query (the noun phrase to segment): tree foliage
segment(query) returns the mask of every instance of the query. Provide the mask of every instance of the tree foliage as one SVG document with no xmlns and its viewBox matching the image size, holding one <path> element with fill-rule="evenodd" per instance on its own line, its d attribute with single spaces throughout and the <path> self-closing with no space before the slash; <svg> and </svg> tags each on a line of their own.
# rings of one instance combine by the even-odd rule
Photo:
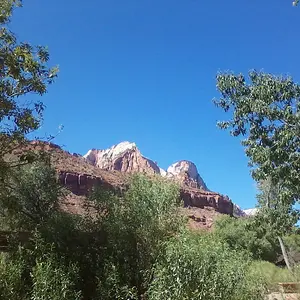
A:
<svg viewBox="0 0 300 300">
<path fill-rule="evenodd" d="M 261 72 L 251 71 L 249 74 L 249 83 L 243 75 L 236 75 L 229 73 L 219 74 L 217 77 L 217 87 L 221 94 L 221 98 L 214 101 L 216 105 L 232 115 L 231 119 L 218 123 L 219 127 L 224 129 L 228 128 L 233 136 L 244 136 L 242 143 L 245 147 L 254 178 L 258 181 L 265 180 L 270 177 L 274 186 L 280 184 L 280 190 L 277 200 L 288 205 L 292 205 L 299 200 L 300 190 L 300 116 L 299 98 L 300 96 L 300 86 L 289 77 L 276 76 Z"/>
<path fill-rule="evenodd" d="M 183 223 L 181 218 L 178 214 L 179 198 L 179 189 L 177 185 L 157 177 L 151 179 L 143 175 L 133 175 L 129 188 L 123 198 L 115 197 L 108 198 L 103 192 L 97 193 L 91 199 L 96 205 L 101 226 L 103 231 L 107 234 L 106 251 L 103 257 L 106 262 L 101 278 L 100 286 L 102 290 L 102 296 L 105 300 L 104 292 L 105 290 L 107 299 L 117 294 L 124 295 L 120 299 L 128 293 L 133 295 L 135 290 L 140 295 L 146 291 L 152 279 L 152 267 L 163 247 L 163 245 L 172 235 L 176 233 Z M 105 217 L 102 216 L 104 211 L 106 212 Z"/>
<path fill-rule="evenodd" d="M 3 159 L 4 155 L 9 152 L 21 142 L 22 142 L 27 134 L 39 128 L 43 116 L 44 104 L 34 95 L 44 95 L 47 91 L 47 86 L 52 83 L 57 74 L 57 68 L 48 68 L 49 54 L 47 48 L 40 46 L 33 46 L 27 42 L 22 42 L 18 41 L 17 36 L 9 29 L 9 25 L 13 12 L 15 8 L 22 5 L 22 1 L 18 0 L 1 0 L 0 5 L 0 165 L 1 171 L 0 175 L 3 176 L 3 171 L 6 164 Z"/>
<path fill-rule="evenodd" d="M 59 197 L 63 195 L 63 191 L 56 178 L 56 171 L 51 167 L 47 161 L 41 161 L 15 168 L 9 173 L 9 178 L 6 179 L 5 186 L 0 192 L 0 216 L 2 219 L 2 223 L 4 223 L 12 230 L 32 230 L 41 225 L 45 225 L 57 212 L 59 208 Z"/>
<path fill-rule="evenodd" d="M 269 178 L 258 183 L 259 192 L 257 196 L 258 202 L 259 211 L 255 217 L 255 220 L 258 226 L 268 226 L 270 231 L 272 231 L 275 236 L 282 236 L 291 233 L 296 223 L 299 218 L 299 211 L 281 199 L 280 195 L 281 191 L 281 181 L 275 185 L 273 183 Z"/>
</svg>

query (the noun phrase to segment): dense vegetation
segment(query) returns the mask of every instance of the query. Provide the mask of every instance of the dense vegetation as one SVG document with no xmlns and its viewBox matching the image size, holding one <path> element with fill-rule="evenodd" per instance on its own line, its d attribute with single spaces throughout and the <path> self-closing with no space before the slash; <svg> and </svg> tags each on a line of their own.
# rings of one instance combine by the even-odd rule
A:
<svg viewBox="0 0 300 300">
<path fill-rule="evenodd" d="M 186 220 L 180 214 L 179 186 L 169 181 L 156 177 L 149 178 L 143 175 L 132 176 L 128 190 L 120 196 L 103 189 L 94 189 L 83 205 L 84 213 L 79 215 L 66 213 L 60 208 L 68 192 L 58 184 L 55 172 L 46 153 L 37 156 L 27 152 L 15 161 L 6 155 L 26 141 L 26 135 L 39 127 L 44 107 L 43 102 L 32 102 L 28 107 L 21 102 L 20 96 L 43 95 L 56 76 L 57 70 L 48 68 L 49 55 L 45 48 L 18 42 L 16 35 L 9 31 L 8 24 L 15 7 L 22 5 L 20 0 L 0 0 L 0 196 L 0 230 L 10 231 L 9 251 L 0 255 L 0 300 L 58 300 L 62 299 L 77 300 L 141 299 L 158 300 L 176 299 L 180 300 L 195 299 L 260 300 L 279 281 L 290 281 L 298 279 L 297 255 L 300 251 L 300 235 L 295 225 L 298 220 L 298 213 L 294 205 L 299 199 L 299 105 L 300 87 L 289 78 L 277 77 L 269 74 L 250 72 L 250 84 L 242 75 L 220 74 L 217 78 L 217 86 L 223 96 L 216 104 L 233 115 L 232 119 L 219 125 L 224 128 L 231 128 L 234 136 L 243 135 L 247 138 L 243 141 L 261 191 L 258 197 L 259 212 L 255 217 L 237 219 L 225 216 L 217 221 L 213 232 L 190 231 L 186 226 Z M 282 254 L 291 271 L 275 265 L 282 262 Z"/>
<path fill-rule="evenodd" d="M 14 182 L 12 177 L 12 187 L 6 199 L 1 199 L 1 227 L 13 232 L 22 230 L 30 233 L 30 237 L 21 243 L 12 233 L 10 243 L 10 251 L 1 255 L 0 266 L 0 299 L 178 299 L 263 299 L 263 295 L 275 284 L 274 280 L 288 280 L 295 279 L 298 273 L 287 273 L 274 265 L 280 256 L 280 249 L 276 235 L 264 224 L 260 226 L 256 218 L 235 219 L 226 215 L 217 221 L 214 232 L 195 232 L 186 228 L 186 221 L 179 213 L 180 202 L 178 186 L 159 177 L 149 178 L 144 175 L 136 175 L 132 177 L 128 191 L 121 196 L 115 195 L 103 189 L 95 190 L 86 201 L 84 207 L 85 213 L 80 215 L 71 215 L 61 210 L 59 205 L 67 192 L 58 185 L 54 171 L 46 160 L 19 167 L 15 170 L 18 181 Z M 293 233 L 284 237 L 285 244 L 298 253 L 300 245 L 299 235 L 295 229 Z"/>
<path fill-rule="evenodd" d="M 260 278 L 249 277 L 249 269 L 251 265 L 251 256 L 245 251 L 236 251 L 215 234 L 195 233 L 185 229 L 185 220 L 179 215 L 178 208 L 180 204 L 178 187 L 172 183 L 158 178 L 148 178 L 143 175 L 133 176 L 128 191 L 121 197 L 102 190 L 95 190 L 85 204 L 86 214 L 72 215 L 62 212 L 57 204 L 63 192 L 56 182 L 54 172 L 48 164 L 39 162 L 17 169 L 20 184 L 15 185 L 11 192 L 12 199 L 19 199 L 3 210 L 2 223 L 11 229 L 21 228 L 31 233 L 29 240 L 20 246 L 12 236 L 10 253 L 2 254 L 0 268 L 1 299 L 169 299 L 258 299 L 264 289 Z"/>
</svg>

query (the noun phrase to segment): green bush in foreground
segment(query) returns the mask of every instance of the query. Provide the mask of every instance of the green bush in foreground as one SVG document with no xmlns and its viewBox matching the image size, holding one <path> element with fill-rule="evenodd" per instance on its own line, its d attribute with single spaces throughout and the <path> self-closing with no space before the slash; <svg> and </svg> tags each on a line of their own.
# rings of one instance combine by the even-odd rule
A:
<svg viewBox="0 0 300 300">
<path fill-rule="evenodd" d="M 179 187 L 171 182 L 164 180 L 159 177 L 150 178 L 143 175 L 134 175 L 131 179 L 130 185 L 128 190 L 122 198 L 114 197 L 107 195 L 101 191 L 95 193 L 91 199 L 99 212 L 95 225 L 100 227 L 106 234 L 107 238 L 101 249 L 105 249 L 101 257 L 104 263 L 103 269 L 98 271 L 99 284 L 98 282 L 101 299 L 137 299 L 135 295 L 143 295 L 147 290 L 152 279 L 152 271 L 153 265 L 164 248 L 164 244 L 172 236 L 176 234 L 183 223 L 182 218 L 178 215 L 179 197 Z M 103 211 L 107 212 L 103 217 Z"/>
<path fill-rule="evenodd" d="M 78 269 L 76 265 L 72 265 L 66 266 L 59 264 L 59 261 L 53 256 L 45 256 L 37 261 L 31 273 L 33 284 L 31 300 L 81 300 L 81 293 L 76 290 L 76 276 L 78 276 Z"/>
<path fill-rule="evenodd" d="M 224 215 L 216 220 L 215 227 L 215 232 L 219 238 L 223 240 L 228 244 L 230 248 L 239 251 L 246 251 L 250 254 L 253 259 L 262 260 L 273 262 L 276 262 L 277 258 L 280 253 L 280 249 L 278 241 L 277 236 L 273 234 L 269 227 L 263 223 L 259 223 L 253 218 L 240 218 L 236 219 L 226 215 Z"/>
<path fill-rule="evenodd" d="M 30 192 L 24 193 L 22 198 L 7 210 L 9 219 L 14 218 L 24 224 L 25 217 L 16 207 L 22 208 L 36 216 L 40 215 L 33 204 L 40 201 L 46 204 L 48 215 L 29 225 L 32 229 L 31 239 L 21 248 L 12 240 L 10 253 L 0 259 L 0 300 L 46 300 L 51 299 L 118 300 L 162 300 L 166 299 L 183 300 L 191 299 L 220 300 L 260 300 L 265 291 L 261 276 L 251 264 L 249 253 L 243 249 L 234 249 L 217 234 L 187 232 L 183 220 L 178 214 L 178 203 L 179 188 L 172 183 L 157 177 L 151 178 L 141 175 L 133 176 L 128 191 L 120 197 L 101 190 L 94 193 L 86 205 L 94 212 L 92 215 L 87 207 L 87 215 L 73 216 L 61 212 L 56 204 L 58 198 L 53 196 L 53 191 L 47 184 L 41 184 L 45 178 L 53 178 L 54 174 L 49 167 L 39 169 L 35 164 L 25 172 L 20 172 L 20 181 L 38 179 L 32 183 Z"/>
<path fill-rule="evenodd" d="M 209 300 L 223 299 L 230 300 L 256 300 L 263 299 L 263 295 L 265 291 L 262 279 L 259 275 L 254 274 L 250 269 L 250 261 L 243 251 L 238 252 L 230 249 L 228 245 L 211 234 L 202 234 L 189 232 L 185 232 L 174 238 L 167 244 L 165 252 L 161 256 L 155 268 L 155 278 L 148 293 L 150 300 L 165 300 L 163 299 L 190 300 L 202 299 Z"/>
<path fill-rule="evenodd" d="M 26 267 L 25 262 L 19 257 L 13 260 L 10 260 L 8 255 L 2 253 L 0 257 L 0 299 L 6 300 L 25 300 L 29 299 L 28 293 L 28 288 L 24 279 L 24 271 Z"/>
</svg>

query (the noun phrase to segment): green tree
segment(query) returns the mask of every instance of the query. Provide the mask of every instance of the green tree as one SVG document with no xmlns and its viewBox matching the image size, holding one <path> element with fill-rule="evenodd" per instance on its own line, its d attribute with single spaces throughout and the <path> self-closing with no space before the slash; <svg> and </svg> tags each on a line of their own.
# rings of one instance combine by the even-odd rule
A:
<svg viewBox="0 0 300 300">
<path fill-rule="evenodd" d="M 2 223 L 14 230 L 33 230 L 38 226 L 45 226 L 48 220 L 54 217 L 59 211 L 59 200 L 63 195 L 62 187 L 57 183 L 56 172 L 47 161 L 42 161 L 14 168 L 5 182 L 5 186 L 0 192 L 0 218 L 2 218 Z"/>
<path fill-rule="evenodd" d="M 261 208 L 255 219 L 258 226 L 268 226 L 273 234 L 277 236 L 288 268 L 290 268 L 285 248 L 281 237 L 286 234 L 298 220 L 298 214 L 293 205 L 299 200 L 300 192 L 299 170 L 300 166 L 300 108 L 299 104 L 300 94 L 300 86 L 289 77 L 281 77 L 259 72 L 253 71 L 249 73 L 250 82 L 248 83 L 243 75 L 237 75 L 226 73 L 217 75 L 217 86 L 222 96 L 219 100 L 214 100 L 215 104 L 226 112 L 232 112 L 232 119 L 217 124 L 224 129 L 230 128 L 232 136 L 244 136 L 242 143 L 246 149 L 246 153 L 249 158 L 249 165 L 253 167 L 252 175 L 260 184 L 261 192 L 258 198 Z"/>
<path fill-rule="evenodd" d="M 299 218 L 299 212 L 290 205 L 282 201 L 279 196 L 281 187 L 280 182 L 275 185 L 273 184 L 272 180 L 268 179 L 263 181 L 259 182 L 259 188 L 260 192 L 257 196 L 259 205 L 259 210 L 257 214 L 254 219 L 256 227 L 266 226 L 271 235 L 277 237 L 279 242 L 284 260 L 288 269 L 291 271 L 291 266 L 287 251 L 283 241 L 283 237 L 291 233 L 295 224 Z"/>
<path fill-rule="evenodd" d="M 276 236 L 290 234 L 293 230 L 295 224 L 299 218 L 299 211 L 283 201 L 279 201 L 281 200 L 279 196 L 281 188 L 280 182 L 275 186 L 269 178 L 259 182 L 258 186 L 259 190 L 257 197 L 259 210 L 256 216 L 255 220 L 259 222 L 259 218 L 263 225 L 268 224 L 270 228 Z"/>
<path fill-rule="evenodd" d="M 290 206 L 299 200 L 300 192 L 300 111 L 299 103 L 300 95 L 300 86 L 289 77 L 283 77 L 255 71 L 249 72 L 249 84 L 243 75 L 235 75 L 230 73 L 226 73 L 217 75 L 217 87 L 221 94 L 221 98 L 214 100 L 216 105 L 232 115 L 232 118 L 226 121 L 218 123 L 219 127 L 225 129 L 229 128 L 232 136 L 243 136 L 242 144 L 245 146 L 247 156 L 249 157 L 249 164 L 252 168 L 252 175 L 258 182 L 269 178 L 272 182 L 273 187 L 280 184 L 280 189 L 276 200 Z"/>
<path fill-rule="evenodd" d="M 49 54 L 46 48 L 41 46 L 33 46 L 26 42 L 20 42 L 14 33 L 10 31 L 9 26 L 14 9 L 22 5 L 22 0 L 1 0 L 0 3 L 0 176 L 3 177 L 8 166 L 3 157 L 22 142 L 27 134 L 39 128 L 42 118 L 44 108 L 44 104 L 35 97 L 29 98 L 30 95 L 42 95 L 46 93 L 48 84 L 52 83 L 57 74 L 57 68 L 49 68 L 47 65 L 49 58 Z"/>
</svg>

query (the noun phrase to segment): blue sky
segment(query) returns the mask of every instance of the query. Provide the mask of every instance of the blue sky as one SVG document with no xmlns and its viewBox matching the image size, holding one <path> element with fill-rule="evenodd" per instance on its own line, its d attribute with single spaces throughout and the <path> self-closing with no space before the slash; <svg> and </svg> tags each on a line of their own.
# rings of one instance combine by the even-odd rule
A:
<svg viewBox="0 0 300 300">
<path fill-rule="evenodd" d="M 10 26 L 21 40 L 48 46 L 51 54 L 51 63 L 60 67 L 59 77 L 43 100 L 47 106 L 44 123 L 40 133 L 55 134 L 60 124 L 64 124 L 64 131 L 54 140 L 68 151 L 84 154 L 90 148 L 105 148 L 124 140 L 135 142 L 143 154 L 158 162 L 161 167 L 166 168 L 175 161 L 185 159 L 193 161 L 210 189 L 226 194 L 235 202 L 244 208 L 254 207 L 255 203 L 255 185 L 250 175 L 244 151 L 238 140 L 216 127 L 217 120 L 223 120 L 227 116 L 213 105 L 212 98 L 219 96 L 215 86 L 216 72 L 229 70 L 244 73 L 253 68 L 277 74 L 291 74 L 297 82 L 300 78 L 299 63 L 300 7 L 294 8 L 289 0 L 218 0 L 212 1 L 190 0 L 94 0 L 87 1 L 73 0 L 24 0 L 24 7 L 17 10 Z"/>
</svg>

